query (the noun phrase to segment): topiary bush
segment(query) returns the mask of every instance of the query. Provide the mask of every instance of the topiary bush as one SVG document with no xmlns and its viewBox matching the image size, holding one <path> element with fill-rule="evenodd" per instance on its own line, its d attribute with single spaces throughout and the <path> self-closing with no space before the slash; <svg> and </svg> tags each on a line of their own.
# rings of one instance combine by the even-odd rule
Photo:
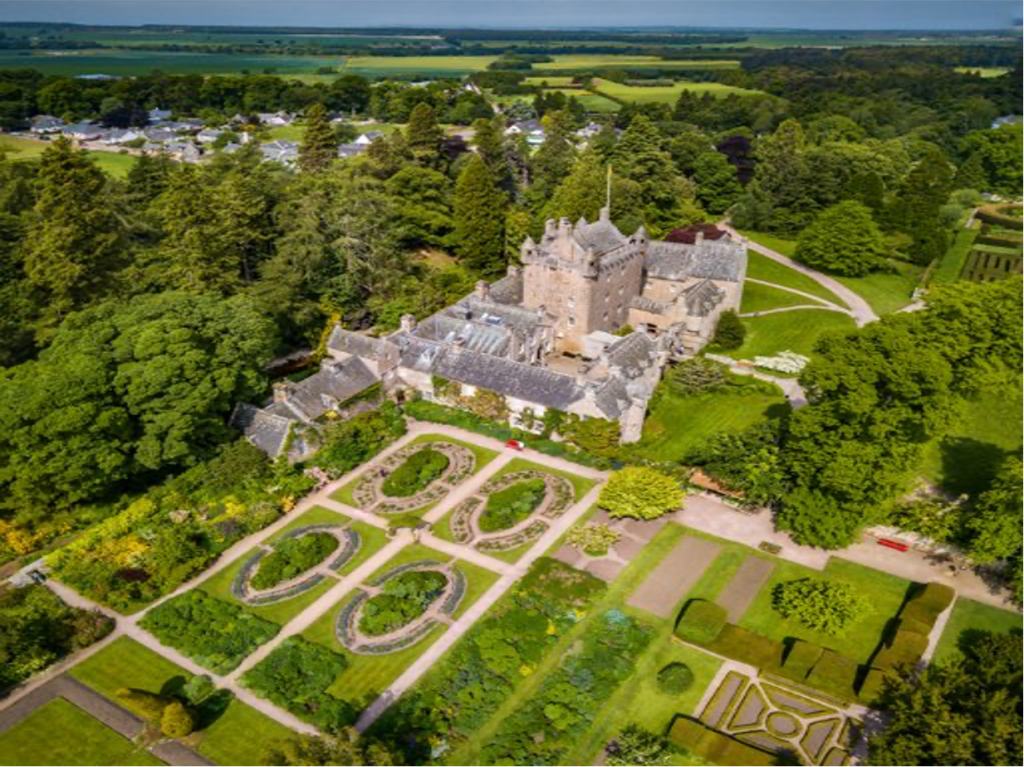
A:
<svg viewBox="0 0 1024 767">
<path fill-rule="evenodd" d="M 746 327 L 736 311 L 731 309 L 722 312 L 718 320 L 712 340 L 712 344 L 723 349 L 739 349 L 743 344 L 746 337 Z"/>
<path fill-rule="evenodd" d="M 858 663 L 854 660 L 830 650 L 825 650 L 807 678 L 807 684 L 821 690 L 835 695 L 845 699 L 856 699 L 855 685 L 859 669 Z"/>
<path fill-rule="evenodd" d="M 482 532 L 494 532 L 510 528 L 526 519 L 542 503 L 545 493 L 545 481 L 538 478 L 516 483 L 504 489 L 491 494 L 488 498 L 486 506 L 479 520 L 479 526 Z"/>
<path fill-rule="evenodd" d="M 680 662 L 675 662 L 667 665 L 658 672 L 658 686 L 661 691 L 673 695 L 677 695 L 686 691 L 693 685 L 694 675 L 689 666 Z"/>
<path fill-rule="evenodd" d="M 168 737 L 177 738 L 183 738 L 192 733 L 195 723 L 193 716 L 180 701 L 171 701 L 163 711 L 160 721 L 161 732 Z"/>
<path fill-rule="evenodd" d="M 673 477 L 652 468 L 640 466 L 632 466 L 613 473 L 602 490 L 598 502 L 599 506 L 607 510 L 611 517 L 628 517 L 640 519 L 653 519 L 678 508 L 683 504 L 684 493 L 679 481 Z"/>
<path fill-rule="evenodd" d="M 938 615 L 951 605 L 956 596 L 956 591 L 948 585 L 935 582 L 931 582 L 924 585 L 920 592 L 912 598 L 911 603 L 923 606 Z"/>
<path fill-rule="evenodd" d="M 621 534 L 604 524 L 594 524 L 590 525 L 582 525 L 571 528 L 566 535 L 566 543 L 592 556 L 602 556 L 607 554 L 609 548 L 621 539 Z"/>
<path fill-rule="evenodd" d="M 798 639 L 789 650 L 783 663 L 783 672 L 785 676 L 798 681 L 803 680 L 821 657 L 823 650 L 820 646 Z"/>
<path fill-rule="evenodd" d="M 447 577 L 441 573 L 429 570 L 406 572 L 388 580 L 383 584 L 381 593 L 368 600 L 360 617 L 359 628 L 362 633 L 369 636 L 376 636 L 388 634 L 406 625 L 422 615 L 430 604 L 440 596 L 447 584 Z"/>
<path fill-rule="evenodd" d="M 282 540 L 275 544 L 273 552 L 261 560 L 258 568 L 249 585 L 258 590 L 265 590 L 296 577 L 325 560 L 338 546 L 338 541 L 334 536 L 324 532 L 314 532 L 299 537 Z"/>
<path fill-rule="evenodd" d="M 385 479 L 381 487 L 383 493 L 390 497 L 410 497 L 421 491 L 443 474 L 449 464 L 448 458 L 445 454 L 433 449 L 426 448 L 415 453 L 406 460 Z"/>
<path fill-rule="evenodd" d="M 117 690 L 116 694 L 122 704 L 131 711 L 151 722 L 157 723 L 161 721 L 164 711 L 174 699 L 144 690 L 132 688 L 122 688 Z"/>
<path fill-rule="evenodd" d="M 683 640 L 699 644 L 709 644 L 717 638 L 726 624 L 727 620 L 727 611 L 718 604 L 704 600 L 695 599 L 688 603 L 684 610 L 675 630 L 675 635 Z"/>
<path fill-rule="evenodd" d="M 869 602 L 848 583 L 812 578 L 804 578 L 776 585 L 772 592 L 772 603 L 774 608 L 785 617 L 794 619 L 812 629 L 834 636 L 844 634 L 852 624 L 861 619 L 870 611 Z"/>
</svg>

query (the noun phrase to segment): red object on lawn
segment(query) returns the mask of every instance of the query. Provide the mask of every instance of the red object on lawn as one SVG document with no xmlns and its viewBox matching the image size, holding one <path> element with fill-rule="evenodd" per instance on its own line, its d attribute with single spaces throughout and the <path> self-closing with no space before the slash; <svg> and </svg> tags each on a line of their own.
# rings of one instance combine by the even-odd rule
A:
<svg viewBox="0 0 1024 767">
<path fill-rule="evenodd" d="M 524 445 L 521 441 L 515 440 L 509 440 L 505 442 L 506 447 L 519 451 L 521 451 L 524 449 Z"/>
<path fill-rule="evenodd" d="M 888 539 L 879 539 L 878 544 L 898 551 L 905 552 L 911 549 L 909 545 L 901 542 Z"/>
</svg>

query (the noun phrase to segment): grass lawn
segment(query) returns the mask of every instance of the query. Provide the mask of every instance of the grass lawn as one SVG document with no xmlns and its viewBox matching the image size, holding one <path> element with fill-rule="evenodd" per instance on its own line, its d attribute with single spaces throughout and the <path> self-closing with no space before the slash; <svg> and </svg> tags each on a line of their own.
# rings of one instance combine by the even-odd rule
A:
<svg viewBox="0 0 1024 767">
<path fill-rule="evenodd" d="M 741 313 L 759 312 L 784 307 L 803 305 L 816 305 L 817 301 L 782 289 L 747 281 L 743 287 L 743 291 L 740 309 Z"/>
<path fill-rule="evenodd" d="M 268 544 L 279 540 L 290 531 L 304 526 L 325 524 L 336 525 L 345 525 L 351 521 L 349 517 L 341 513 L 318 506 L 314 506 L 301 514 L 267 540 Z"/>
<path fill-rule="evenodd" d="M 670 86 L 658 86 L 640 87 L 627 85 L 595 77 L 593 81 L 598 93 L 623 101 L 642 104 L 651 103 L 675 104 L 682 92 L 689 91 L 697 95 L 711 94 L 719 99 L 729 95 L 759 95 L 760 91 L 745 89 L 714 82 L 676 82 Z"/>
<path fill-rule="evenodd" d="M 976 74 L 983 78 L 999 77 L 1007 73 L 1012 70 L 1001 67 L 956 67 L 955 71 L 962 73 L 972 74 Z"/>
<path fill-rule="evenodd" d="M 295 737 L 295 731 L 234 698 L 223 714 L 200 733 L 197 750 L 218 764 L 227 765 L 250 765 L 263 763 L 262 756 L 265 747 L 275 742 Z"/>
<path fill-rule="evenodd" d="M 130 638 L 122 636 L 99 652 L 69 670 L 70 675 L 113 701 L 118 702 L 116 690 L 127 687 L 142 689 L 156 693 L 167 693 L 176 691 L 191 677 L 190 673 L 159 654 Z"/>
<path fill-rule="evenodd" d="M 980 227 L 976 224 L 972 227 L 963 227 L 958 231 L 954 241 L 950 247 L 940 260 L 931 278 L 932 284 L 943 284 L 957 281 L 962 274 L 973 244 L 980 231 Z"/>
<path fill-rule="evenodd" d="M 87 153 L 96 163 L 98 167 L 115 178 L 125 178 L 136 160 L 134 155 L 103 151 L 88 151 Z M 39 157 L 51 143 L 7 135 L 0 135 L 0 148 L 8 150 L 11 159 L 34 159 Z"/>
<path fill-rule="evenodd" d="M 895 312 L 912 302 L 911 294 L 919 284 L 924 268 L 919 266 L 898 261 L 890 261 L 895 270 L 893 273 L 879 272 L 856 278 L 836 276 L 836 279 L 865 299 L 874 311 L 881 315 Z"/>
<path fill-rule="evenodd" d="M 160 765 L 164 763 L 63 698 L 57 698 L 42 706 L 14 727 L 0 735 L 0 760 L 6 765 Z"/>
<path fill-rule="evenodd" d="M 676 461 L 681 459 L 693 448 L 714 434 L 725 431 L 740 431 L 760 421 L 783 415 L 788 409 L 783 395 L 753 394 L 709 394 L 692 397 L 683 397 L 666 388 L 644 423 L 642 438 L 634 449 L 640 456 L 661 461 Z"/>
<path fill-rule="evenodd" d="M 941 661 L 954 657 L 965 645 L 969 646 L 976 637 L 978 632 L 985 631 L 997 633 L 1022 632 L 1022 614 L 1013 611 L 1000 609 L 978 602 L 960 597 L 954 604 L 952 613 L 935 650 L 934 660 Z"/>
<path fill-rule="evenodd" d="M 761 280 L 796 289 L 834 303 L 842 307 L 846 306 L 845 302 L 815 280 L 761 254 L 752 250 L 748 250 L 748 256 L 747 277 Z M 744 286 L 744 294 L 754 285 L 747 282 Z"/>
<path fill-rule="evenodd" d="M 1019 453 L 1021 445 L 1020 415 L 1024 406 L 1024 397 L 1019 389 L 1008 387 L 984 392 L 977 400 L 965 404 L 960 424 L 949 435 L 928 444 L 925 449 L 921 472 L 924 477 L 954 494 L 976 494 L 987 489 L 1000 463 L 1011 453 Z"/>
<path fill-rule="evenodd" d="M 466 577 L 467 585 L 464 595 L 458 607 L 453 614 L 453 618 L 457 619 L 463 615 L 485 592 L 489 590 L 500 577 L 498 573 L 466 561 L 458 560 L 456 566 Z"/>
<path fill-rule="evenodd" d="M 413 543 L 406 546 L 367 578 L 365 582 L 370 582 L 395 568 L 408 563 L 424 560 L 445 563 L 452 560 L 451 556 L 418 543 Z"/>
<path fill-rule="evenodd" d="M 266 141 L 280 140 L 295 141 L 300 142 L 304 136 L 306 128 L 305 124 L 293 123 L 289 125 L 269 127 L 266 132 Z"/>
<path fill-rule="evenodd" d="M 832 556 L 824 571 L 817 571 L 785 560 L 777 559 L 774 571 L 738 624 L 777 641 L 795 637 L 834 650 L 861 663 L 866 663 L 876 650 L 888 622 L 897 615 L 911 585 L 910 581 L 837 558 Z M 807 577 L 847 582 L 854 586 L 871 603 L 871 612 L 850 627 L 849 632 L 836 638 L 808 628 L 794 620 L 786 619 L 772 607 L 772 590 L 777 584 Z"/>
<path fill-rule="evenodd" d="M 427 442 L 446 442 L 464 447 L 472 451 L 476 459 L 474 468 L 470 475 L 474 475 L 490 462 L 498 456 L 498 452 L 467 442 L 443 435 L 427 434 L 410 441 L 409 445 L 421 444 Z M 331 495 L 331 499 L 355 508 L 359 508 L 352 495 L 354 490 L 365 473 L 360 473 L 356 478 Z M 414 514 L 421 515 L 432 509 L 435 503 L 405 514 Z M 396 514 L 391 516 L 405 516 Z"/>
<path fill-rule="evenodd" d="M 756 356 L 771 356 L 783 351 L 790 351 L 809 356 L 819 336 L 827 331 L 836 330 L 842 331 L 853 330 L 856 326 L 852 317 L 835 311 L 806 309 L 784 312 L 756 317 L 744 317 L 743 322 L 747 330 L 746 338 L 740 349 L 720 351 L 735 359 L 753 360 Z"/>
</svg>

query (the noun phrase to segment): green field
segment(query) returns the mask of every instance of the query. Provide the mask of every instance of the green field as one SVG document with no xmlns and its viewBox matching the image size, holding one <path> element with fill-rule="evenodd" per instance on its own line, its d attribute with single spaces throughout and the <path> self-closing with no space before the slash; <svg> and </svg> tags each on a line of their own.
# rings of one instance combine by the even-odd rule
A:
<svg viewBox="0 0 1024 767">
<path fill-rule="evenodd" d="M 39 157 L 49 145 L 48 142 L 29 139 L 6 135 L 0 135 L 0 148 L 7 150 L 10 159 L 33 159 Z M 113 177 L 118 178 L 125 178 L 136 160 L 133 155 L 102 151 L 88 151 L 87 153 L 101 169 Z"/>
<path fill-rule="evenodd" d="M 608 69 L 612 68 L 633 69 L 688 69 L 693 70 L 702 69 L 710 70 L 739 69 L 739 61 L 734 59 L 724 60 L 666 60 L 656 56 L 603 54 L 566 54 L 552 56 L 553 61 L 534 64 L 532 69 L 543 71 Z"/>
<path fill-rule="evenodd" d="M 457 77 L 483 70 L 496 60 L 496 56 L 354 56 L 343 59 L 340 70 L 368 76 L 393 76 L 399 74 L 418 74 L 426 76 Z"/>
<path fill-rule="evenodd" d="M 818 301 L 778 288 L 748 281 L 744 284 L 740 309 L 741 313 L 760 312 L 778 308 L 804 305 L 816 305 Z"/>
<path fill-rule="evenodd" d="M 999 67 L 956 67 L 954 71 L 967 74 L 976 74 L 983 78 L 988 78 L 999 77 L 1011 71 L 1010 69 Z"/>
<path fill-rule="evenodd" d="M 757 393 L 745 394 L 709 394 L 692 397 L 683 397 L 665 388 L 665 392 L 656 402 L 644 424 L 642 437 L 633 450 L 641 456 L 658 461 L 678 461 L 699 444 L 714 434 L 725 431 L 740 431 L 760 421 L 783 415 L 788 409 L 784 396 Z"/>
<path fill-rule="evenodd" d="M 975 640 L 979 632 L 988 631 L 996 633 L 1015 632 L 1019 634 L 1022 630 L 1022 617 L 1020 613 L 997 608 L 965 598 L 958 598 L 954 605 L 952 613 L 936 648 L 934 658 L 937 662 L 951 659 Z"/>
<path fill-rule="evenodd" d="M 740 88 L 712 82 L 699 83 L 695 82 L 677 82 L 670 86 L 637 87 L 614 82 L 596 77 L 593 82 L 598 93 L 620 101 L 643 104 L 650 103 L 659 103 L 674 104 L 685 90 L 698 95 L 709 93 L 716 97 L 723 97 L 731 95 L 742 95 L 746 96 L 759 95 L 759 91 Z"/>
<path fill-rule="evenodd" d="M 0 760 L 7 765 L 160 765 L 165 763 L 63 698 L 56 698 L 38 709 L 11 729 L 0 735 Z"/>
<path fill-rule="evenodd" d="M 758 279 L 802 291 L 818 297 L 842 307 L 846 306 L 845 302 L 815 280 L 753 250 L 748 250 L 747 277 Z M 744 294 L 749 286 L 744 285 Z"/>
<path fill-rule="evenodd" d="M 790 351 L 809 356 L 819 336 L 826 332 L 836 330 L 853 330 L 856 326 L 852 317 L 835 311 L 802 309 L 752 317 L 744 317 L 743 322 L 747 331 L 746 339 L 739 349 L 720 351 L 735 359 L 752 360 L 757 356 L 772 356 L 783 351 Z"/>
</svg>

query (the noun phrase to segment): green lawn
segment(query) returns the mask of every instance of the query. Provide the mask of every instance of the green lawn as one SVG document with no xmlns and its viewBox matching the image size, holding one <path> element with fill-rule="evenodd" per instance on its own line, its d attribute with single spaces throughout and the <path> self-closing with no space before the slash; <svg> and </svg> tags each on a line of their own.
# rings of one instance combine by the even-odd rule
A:
<svg viewBox="0 0 1024 767">
<path fill-rule="evenodd" d="M 875 652 L 889 622 L 899 612 L 911 585 L 909 581 L 832 556 L 824 571 L 817 571 L 789 561 L 778 559 L 773 573 L 738 624 L 777 641 L 793 636 L 830 649 L 865 664 Z M 809 629 L 799 622 L 785 618 L 772 607 L 772 590 L 777 584 L 807 577 L 843 581 L 851 584 L 870 602 L 871 612 L 853 625 L 845 635 L 834 637 Z"/>
<path fill-rule="evenodd" d="M 781 238 L 770 234 L 746 230 L 740 230 L 740 233 L 747 237 L 754 242 L 790 258 L 794 257 L 795 250 L 797 245 L 796 240 Z"/>
<path fill-rule="evenodd" d="M 617 100 L 641 104 L 654 103 L 674 104 L 685 90 L 698 95 L 710 94 L 717 98 L 733 95 L 759 95 L 760 91 L 745 89 L 714 82 L 676 82 L 669 86 L 632 86 L 598 78 L 594 78 L 593 82 L 597 92 Z"/>
<path fill-rule="evenodd" d="M 638 454 L 649 459 L 661 461 L 679 461 L 696 446 L 714 434 L 725 431 L 740 431 L 760 421 L 783 415 L 788 409 L 784 396 L 757 393 L 747 394 L 709 394 L 693 397 L 684 397 L 665 388 L 665 392 L 657 401 L 644 423 L 642 438 L 633 449 Z"/>
<path fill-rule="evenodd" d="M 954 70 L 961 73 L 976 74 L 983 78 L 999 77 L 1007 73 L 1012 70 L 1002 67 L 956 67 Z"/>
<path fill-rule="evenodd" d="M 264 749 L 275 742 L 294 738 L 297 734 L 289 728 L 234 698 L 224 713 L 204 730 L 196 747 L 199 752 L 221 765 L 252 765 L 264 763 L 262 757 Z"/>
<path fill-rule="evenodd" d="M 410 446 L 427 442 L 445 442 L 462 446 L 472 451 L 476 459 L 474 468 L 470 476 L 474 475 L 498 456 L 498 452 L 467 442 L 439 434 L 425 434 L 409 442 Z M 364 474 L 360 473 L 356 478 L 331 495 L 332 500 L 345 504 L 354 508 L 358 508 L 352 494 Z M 436 503 L 407 513 L 421 515 L 430 510 Z"/>
<path fill-rule="evenodd" d="M 970 645 L 977 636 L 977 632 L 988 631 L 996 633 L 1015 632 L 1019 634 L 1022 630 L 1022 617 L 1020 613 L 996 608 L 979 602 L 959 597 L 954 605 L 952 613 L 935 650 L 934 660 L 939 661 L 947 660 L 957 655 L 964 645 Z"/>
<path fill-rule="evenodd" d="M 803 305 L 816 305 L 817 301 L 782 289 L 747 281 L 743 287 L 743 291 L 740 309 L 741 313 L 759 312 L 784 307 Z"/>
<path fill-rule="evenodd" d="M 815 280 L 761 254 L 752 250 L 748 250 L 748 263 L 746 276 L 786 287 L 790 287 L 834 303 L 842 307 L 846 306 L 845 302 Z M 744 294 L 754 284 L 746 283 L 744 287 Z"/>
<path fill-rule="evenodd" d="M 783 351 L 790 351 L 809 356 L 819 336 L 828 331 L 854 330 L 856 326 L 852 317 L 835 311 L 806 309 L 783 312 L 755 317 L 744 317 L 743 322 L 747 331 L 746 339 L 740 349 L 720 351 L 735 359 L 753 360 L 757 356 L 772 356 Z"/>
<path fill-rule="evenodd" d="M 87 151 L 88 156 L 95 161 L 97 166 L 113 177 L 118 178 L 125 178 L 134 164 L 135 156 L 128 154 L 121 154 L 116 152 L 98 151 Z M 0 148 L 8 150 L 10 159 L 37 159 L 49 145 L 49 142 L 35 140 L 6 135 L 0 135 Z"/>
<path fill-rule="evenodd" d="M 176 691 L 191 677 L 190 673 L 154 651 L 128 637 L 119 637 L 102 650 L 70 669 L 70 675 L 117 703 L 117 690 L 125 687 L 142 689 L 156 693 Z"/>
<path fill-rule="evenodd" d="M 365 582 L 370 582 L 397 567 L 413 562 L 423 560 L 445 563 L 452 560 L 452 556 L 418 543 L 413 543 L 406 546 L 367 578 Z"/>
<path fill-rule="evenodd" d="M 977 400 L 967 403 L 963 408 L 961 421 L 949 435 L 928 444 L 925 449 L 920 474 L 954 495 L 965 493 L 973 495 L 986 490 L 998 466 L 1007 455 L 1020 452 L 1021 444 L 1020 414 L 1024 408 L 1024 398 L 1020 389 L 1007 387 L 985 391 Z"/>
<path fill-rule="evenodd" d="M 306 126 L 301 123 L 296 122 L 289 125 L 281 126 L 273 126 L 266 130 L 266 140 L 270 141 L 277 140 L 281 140 L 301 142 L 305 134 Z"/>
<path fill-rule="evenodd" d="M 345 59 L 341 68 L 342 72 L 350 72 L 370 76 L 393 76 L 401 73 L 452 77 L 469 74 L 486 69 L 490 64 L 496 60 L 496 56 L 353 56 Z"/>
<path fill-rule="evenodd" d="M 953 243 L 940 260 L 931 278 L 932 284 L 943 284 L 957 281 L 962 274 L 973 244 L 981 229 L 976 224 L 973 228 L 964 227 L 959 230 Z"/>
<path fill-rule="evenodd" d="M 464 595 L 459 605 L 453 614 L 453 618 L 457 619 L 463 615 L 485 592 L 489 590 L 500 577 L 498 573 L 466 561 L 459 560 L 455 566 L 466 576 L 467 586 Z"/>
<path fill-rule="evenodd" d="M 836 279 L 866 300 L 873 310 L 880 315 L 896 312 L 912 302 L 911 295 L 919 283 L 925 268 L 899 261 L 891 261 L 894 272 L 879 272 L 857 278 L 836 276 Z"/>
<path fill-rule="evenodd" d="M 11 729 L 0 735 L 0 761 L 7 765 L 159 765 L 164 763 L 63 698 L 57 698 L 39 708 Z"/>
</svg>

